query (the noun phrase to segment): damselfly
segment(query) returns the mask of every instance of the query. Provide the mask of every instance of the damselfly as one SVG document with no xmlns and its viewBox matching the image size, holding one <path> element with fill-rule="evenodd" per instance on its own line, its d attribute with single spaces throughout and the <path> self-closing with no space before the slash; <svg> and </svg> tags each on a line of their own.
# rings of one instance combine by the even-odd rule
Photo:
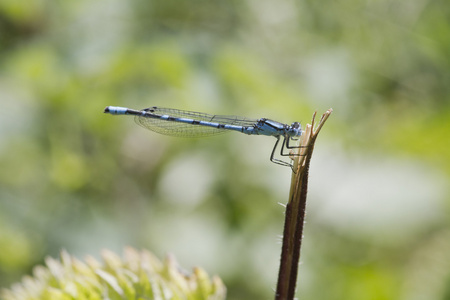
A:
<svg viewBox="0 0 450 300">
<path fill-rule="evenodd" d="M 280 165 L 292 167 L 292 164 L 283 160 L 273 158 L 281 137 L 283 140 L 280 152 L 280 156 L 289 156 L 293 154 L 284 153 L 284 148 L 291 149 L 301 147 L 299 146 L 290 146 L 289 141 L 298 141 L 302 133 L 300 122 L 294 122 L 290 125 L 285 124 L 265 118 L 257 119 L 250 119 L 236 116 L 218 115 L 212 115 L 204 113 L 157 107 L 153 107 L 140 110 L 135 110 L 123 107 L 107 106 L 103 112 L 115 115 L 134 115 L 136 123 L 145 128 L 161 134 L 180 137 L 199 137 L 215 135 L 229 131 L 236 131 L 251 135 L 257 135 L 274 136 L 277 140 L 274 146 L 270 157 L 270 161 Z"/>
</svg>

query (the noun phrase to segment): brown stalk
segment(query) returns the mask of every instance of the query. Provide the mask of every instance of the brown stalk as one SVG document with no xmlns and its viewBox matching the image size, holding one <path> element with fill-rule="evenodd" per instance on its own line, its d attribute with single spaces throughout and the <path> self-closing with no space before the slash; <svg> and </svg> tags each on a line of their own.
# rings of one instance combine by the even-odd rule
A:
<svg viewBox="0 0 450 300">
<path fill-rule="evenodd" d="M 314 129 L 316 113 L 313 114 L 311 125 L 307 123 L 301 144 L 294 156 L 294 171 L 292 175 L 289 200 L 286 206 L 281 258 L 275 300 L 289 300 L 294 299 L 295 294 L 301 245 L 302 241 L 303 227 L 305 219 L 305 215 L 308 181 L 308 175 L 310 162 L 317 136 L 326 121 L 333 111 L 330 109 L 323 114 L 318 126 Z"/>
</svg>

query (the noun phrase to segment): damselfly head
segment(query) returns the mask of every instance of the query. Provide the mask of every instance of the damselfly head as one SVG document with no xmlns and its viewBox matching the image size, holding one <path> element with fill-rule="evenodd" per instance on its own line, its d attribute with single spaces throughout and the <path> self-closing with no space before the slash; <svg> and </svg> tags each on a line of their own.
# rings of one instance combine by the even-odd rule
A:
<svg viewBox="0 0 450 300">
<path fill-rule="evenodd" d="M 301 128 L 301 124 L 298 122 L 293 122 L 291 125 L 292 128 L 296 129 Z"/>
<path fill-rule="evenodd" d="M 290 127 L 289 132 L 290 132 L 290 136 L 301 136 L 302 132 L 301 128 L 301 124 L 298 122 L 293 122 Z"/>
</svg>

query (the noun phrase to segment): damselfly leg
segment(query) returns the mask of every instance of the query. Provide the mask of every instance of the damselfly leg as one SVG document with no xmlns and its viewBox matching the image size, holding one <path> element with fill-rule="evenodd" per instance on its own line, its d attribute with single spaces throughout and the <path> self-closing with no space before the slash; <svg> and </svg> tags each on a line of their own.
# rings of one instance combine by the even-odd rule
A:
<svg viewBox="0 0 450 300">
<path fill-rule="evenodd" d="M 273 149 L 270 157 L 270 161 L 274 163 L 279 165 L 286 166 L 293 168 L 293 167 L 292 163 L 287 162 L 279 159 L 274 158 L 274 155 L 277 147 L 280 140 L 280 136 L 276 136 L 277 141 L 276 142 Z M 284 138 L 282 147 L 281 152 L 282 150 L 285 142 L 285 138 Z"/>
<path fill-rule="evenodd" d="M 300 139 L 294 139 L 293 137 L 285 136 L 283 142 L 280 153 L 281 156 L 302 156 L 301 154 L 297 153 L 284 153 L 284 148 L 289 149 L 294 149 L 305 148 L 308 146 L 303 146 L 299 145 L 297 146 L 293 146 L 289 145 L 289 141 L 292 140 L 297 141 Z"/>
<path fill-rule="evenodd" d="M 284 153 L 284 148 L 290 149 L 294 149 L 305 148 L 308 146 L 293 146 L 289 145 L 289 140 L 293 138 L 292 137 L 286 136 L 284 136 L 280 151 L 280 155 L 283 156 L 292 156 L 290 157 L 297 156 L 303 156 L 302 154 L 296 153 Z M 276 136 L 277 140 L 275 144 L 270 157 L 270 161 L 274 163 L 279 165 L 291 167 L 294 173 L 295 172 L 293 168 L 293 163 L 274 158 L 275 153 L 281 136 Z M 298 139 L 293 139 L 296 140 Z"/>
</svg>

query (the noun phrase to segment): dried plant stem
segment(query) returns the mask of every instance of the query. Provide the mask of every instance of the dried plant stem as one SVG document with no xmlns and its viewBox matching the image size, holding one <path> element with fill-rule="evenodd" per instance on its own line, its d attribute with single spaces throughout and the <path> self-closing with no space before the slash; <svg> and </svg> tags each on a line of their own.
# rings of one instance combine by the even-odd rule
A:
<svg viewBox="0 0 450 300">
<path fill-rule="evenodd" d="M 314 113 L 311 124 L 307 124 L 301 146 L 298 150 L 298 155 L 294 156 L 294 167 L 295 173 L 292 175 L 289 201 L 286 207 L 281 258 L 275 300 L 287 300 L 294 299 L 295 293 L 303 230 L 303 226 L 305 218 L 306 198 L 307 194 L 309 165 L 314 148 L 315 141 L 319 132 L 328 118 L 332 114 L 332 109 L 324 113 L 316 129 L 314 129 L 314 125 L 316 113 Z"/>
</svg>

